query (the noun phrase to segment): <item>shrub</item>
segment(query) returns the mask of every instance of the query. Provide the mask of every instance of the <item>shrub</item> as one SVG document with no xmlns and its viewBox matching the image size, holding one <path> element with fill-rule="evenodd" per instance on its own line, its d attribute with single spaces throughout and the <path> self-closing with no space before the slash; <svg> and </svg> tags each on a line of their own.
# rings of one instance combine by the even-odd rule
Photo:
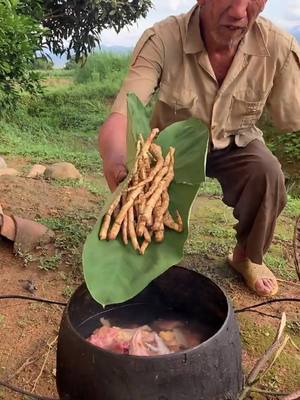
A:
<svg viewBox="0 0 300 400">
<path fill-rule="evenodd" d="M 119 82 L 121 82 L 127 73 L 130 59 L 130 55 L 122 55 L 107 53 L 95 53 L 88 58 L 86 62 L 83 66 L 77 66 L 74 77 L 76 83 L 99 82 L 103 83 L 108 77 L 112 85 L 115 79 Z"/>
<path fill-rule="evenodd" d="M 6 0 L 5 2 L 1 0 L 0 3 L 0 93 L 0 107 L 2 112 L 4 108 L 14 105 L 21 92 L 25 90 L 31 92 L 39 91 L 38 75 L 32 71 L 32 64 L 34 60 L 34 54 L 40 47 L 40 40 L 43 32 L 36 21 L 29 16 L 25 16 L 20 13 L 19 5 L 17 1 L 13 2 Z"/>
</svg>

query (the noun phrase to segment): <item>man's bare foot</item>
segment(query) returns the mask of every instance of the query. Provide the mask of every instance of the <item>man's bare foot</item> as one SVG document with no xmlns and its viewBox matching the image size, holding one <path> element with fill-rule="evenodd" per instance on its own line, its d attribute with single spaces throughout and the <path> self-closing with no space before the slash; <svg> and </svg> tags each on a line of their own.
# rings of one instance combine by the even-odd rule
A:
<svg viewBox="0 0 300 400">
<path fill-rule="evenodd" d="M 277 280 L 273 274 L 268 277 L 260 277 L 261 275 L 257 273 L 257 277 L 255 281 L 251 286 L 255 283 L 253 288 L 259 295 L 264 296 L 268 296 L 273 294 L 278 288 Z M 245 263 L 245 268 L 251 268 L 251 261 L 247 257 L 245 251 L 241 246 L 237 245 L 233 251 L 232 260 L 232 266 L 235 265 L 240 264 L 242 269 L 242 264 Z M 237 271 L 240 272 L 243 276 L 243 272 Z M 264 268 L 268 268 L 265 265 Z M 257 265 L 256 263 L 252 265 Z"/>
<path fill-rule="evenodd" d="M 0 228 L 0 235 L 12 241 L 14 241 L 16 236 L 16 228 L 14 220 L 11 217 L 4 214 L 2 216 L 2 224 Z"/>
<path fill-rule="evenodd" d="M 53 241 L 54 237 L 54 232 L 49 229 L 45 226 L 32 220 L 26 219 L 12 215 L 13 216 L 8 216 L 4 214 L 0 204 L 0 235 L 14 242 L 14 251 L 17 253 L 30 251 L 34 249 L 39 245 L 44 245 L 48 244 Z"/>
</svg>

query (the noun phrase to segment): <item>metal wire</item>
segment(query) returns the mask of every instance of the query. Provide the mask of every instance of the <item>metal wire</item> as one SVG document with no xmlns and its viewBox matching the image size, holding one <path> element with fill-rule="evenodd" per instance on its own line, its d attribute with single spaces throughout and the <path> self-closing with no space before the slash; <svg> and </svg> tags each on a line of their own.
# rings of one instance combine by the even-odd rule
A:
<svg viewBox="0 0 300 400">
<path fill-rule="evenodd" d="M 51 398 L 42 396 L 28 392 L 16 386 L 0 380 L 0 386 L 6 387 L 7 388 L 13 391 L 18 393 L 23 394 L 37 400 L 60 400 L 57 398 Z"/>
</svg>

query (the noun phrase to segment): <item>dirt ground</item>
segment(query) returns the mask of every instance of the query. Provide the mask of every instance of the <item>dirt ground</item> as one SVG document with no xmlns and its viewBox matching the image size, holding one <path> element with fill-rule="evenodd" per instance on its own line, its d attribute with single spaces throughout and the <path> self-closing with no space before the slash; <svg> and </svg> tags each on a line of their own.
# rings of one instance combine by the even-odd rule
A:
<svg viewBox="0 0 300 400">
<path fill-rule="evenodd" d="M 32 392 L 45 396 L 58 397 L 55 384 L 55 361 L 56 341 L 63 307 L 18 300 L 0 300 L 0 379 Z M 66 302 L 72 292 L 83 280 L 79 270 L 82 235 L 75 243 L 66 242 L 58 229 L 58 242 L 46 249 L 40 249 L 34 254 L 13 255 L 13 245 L 6 240 L 0 240 L 0 295 L 31 295 L 25 287 L 27 281 L 32 281 L 36 288 L 34 296 Z M 6 213 L 39 220 L 66 221 L 66 216 L 79 221 L 79 225 L 87 230 L 94 224 L 102 202 L 102 198 L 81 187 L 66 187 L 55 185 L 40 179 L 27 179 L 23 177 L 2 177 L 0 179 L 0 201 Z M 244 287 L 239 277 L 229 270 L 222 258 L 200 256 L 196 254 L 186 255 L 183 265 L 194 268 L 211 277 L 225 289 L 237 309 L 262 301 Z M 255 313 L 244 313 L 238 315 L 242 336 L 244 369 L 248 371 L 271 343 L 280 320 Z M 288 345 L 284 352 L 260 387 L 275 391 L 294 392 L 300 385 L 300 353 L 292 345 Z M 260 308 L 259 311 L 279 317 L 284 310 L 290 322 L 288 332 L 300 347 L 300 311 L 299 303 L 278 303 Z M 300 285 L 294 280 L 280 281 L 280 294 L 284 297 L 300 297 Z M 6 400 L 25 399 L 29 398 L 0 387 L 0 399 Z M 263 394 L 255 394 L 248 398 L 276 400 L 276 397 Z M 201 205 L 212 206 L 216 200 L 204 197 L 201 198 Z M 10 166 L 20 165 L 20 160 L 10 160 Z M 69 224 L 62 227 L 72 235 Z M 62 256 L 57 256 L 57 245 Z M 26 167 L 26 161 L 22 160 L 22 167 Z"/>
</svg>

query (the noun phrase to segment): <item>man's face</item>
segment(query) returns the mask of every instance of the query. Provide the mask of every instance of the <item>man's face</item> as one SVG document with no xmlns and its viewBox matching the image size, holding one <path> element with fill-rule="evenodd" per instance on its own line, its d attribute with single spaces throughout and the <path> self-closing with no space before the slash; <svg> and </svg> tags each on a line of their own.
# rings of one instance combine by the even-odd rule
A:
<svg viewBox="0 0 300 400">
<path fill-rule="evenodd" d="M 196 0 L 201 7 L 201 17 L 205 22 L 206 27 L 209 31 L 209 33 L 217 43 L 224 44 L 234 45 L 239 43 L 246 33 L 251 27 L 262 10 L 263 10 L 267 0 Z"/>
</svg>

